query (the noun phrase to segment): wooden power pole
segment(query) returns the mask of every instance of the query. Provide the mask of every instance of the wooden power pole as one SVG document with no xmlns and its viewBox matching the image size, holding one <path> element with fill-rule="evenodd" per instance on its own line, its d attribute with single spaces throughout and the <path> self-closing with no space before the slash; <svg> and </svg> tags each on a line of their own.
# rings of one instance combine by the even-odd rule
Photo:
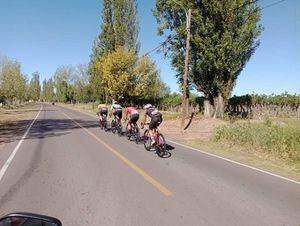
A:
<svg viewBox="0 0 300 226">
<path fill-rule="evenodd" d="M 188 102 L 187 101 L 187 87 L 188 69 L 189 56 L 190 40 L 190 34 L 191 16 L 191 9 L 188 9 L 187 15 L 186 21 L 187 19 L 186 26 L 187 33 L 186 42 L 186 47 L 185 64 L 183 81 L 182 88 L 182 111 L 181 130 L 183 134 L 185 123 L 185 119 L 187 112 L 187 108 L 190 106 L 187 106 Z"/>
</svg>

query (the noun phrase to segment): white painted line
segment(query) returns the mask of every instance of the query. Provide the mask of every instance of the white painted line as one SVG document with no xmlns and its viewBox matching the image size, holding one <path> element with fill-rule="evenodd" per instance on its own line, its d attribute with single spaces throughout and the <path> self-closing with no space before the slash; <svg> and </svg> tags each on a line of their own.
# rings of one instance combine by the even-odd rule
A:
<svg viewBox="0 0 300 226">
<path fill-rule="evenodd" d="M 38 113 L 34 119 L 29 126 L 27 130 L 21 139 L 18 143 L 16 147 L 15 147 L 13 151 L 3 166 L 0 171 L 0 182 L 3 177 L 6 171 L 10 165 L 13 159 L 20 147 L 24 140 L 28 134 L 30 130 L 40 113 L 42 109 L 42 107 L 41 107 Z"/>
<path fill-rule="evenodd" d="M 265 174 L 279 178 L 296 184 L 300 185 L 300 182 L 295 180 L 290 179 L 276 174 L 263 170 L 257 168 L 244 164 L 226 158 L 213 154 L 203 151 L 200 150 L 183 144 L 178 143 L 174 141 L 167 139 L 167 141 L 168 141 L 175 144 L 201 153 L 213 157 L 224 160 L 225 161 L 248 168 L 253 170 L 258 171 Z M 74 111 L 93 117 L 93 116 L 87 113 L 79 111 L 80 110 L 69 108 L 70 107 L 65 107 Z M 65 106 L 61 106 L 63 109 L 64 107 Z"/>
<path fill-rule="evenodd" d="M 258 171 L 262 173 L 268 174 L 268 175 L 276 177 L 290 182 L 300 185 L 300 182 L 295 180 L 290 179 L 276 174 L 263 170 L 257 168 L 244 164 L 226 158 L 213 154 L 203 151 L 200 150 L 183 144 L 178 143 L 174 141 L 167 139 L 167 141 L 168 141 L 175 144 L 186 148 L 189 149 L 200 152 L 200 153 L 205 154 L 209 156 L 224 160 L 225 161 L 236 164 L 240 166 L 242 166 L 253 170 Z"/>
</svg>

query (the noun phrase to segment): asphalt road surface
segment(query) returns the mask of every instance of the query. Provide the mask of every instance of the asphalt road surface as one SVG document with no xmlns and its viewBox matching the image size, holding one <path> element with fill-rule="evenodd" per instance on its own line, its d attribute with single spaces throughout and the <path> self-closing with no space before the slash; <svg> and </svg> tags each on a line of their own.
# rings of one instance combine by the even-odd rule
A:
<svg viewBox="0 0 300 226">
<path fill-rule="evenodd" d="M 20 134 L 16 134 L 17 139 L 5 145 L 4 149 L 0 150 L 0 205 L 0 214 L 18 211 L 26 211 L 50 215 L 59 218 L 66 225 L 94 225 L 231 225 L 285 225 L 300 226 L 300 183 L 287 180 L 187 148 L 168 142 L 172 157 L 160 159 L 155 153 L 145 151 L 143 145 L 128 141 L 125 137 L 120 137 L 109 132 L 100 131 L 95 118 L 79 112 L 57 106 L 43 105 L 36 119 L 24 140 L 20 141 L 26 129 Z"/>
</svg>

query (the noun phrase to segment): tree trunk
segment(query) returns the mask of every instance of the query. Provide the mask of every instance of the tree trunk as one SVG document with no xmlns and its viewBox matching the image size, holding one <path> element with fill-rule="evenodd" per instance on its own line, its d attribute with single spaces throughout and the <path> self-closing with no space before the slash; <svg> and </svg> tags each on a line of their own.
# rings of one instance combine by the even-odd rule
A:
<svg viewBox="0 0 300 226">
<path fill-rule="evenodd" d="M 224 108 L 225 102 L 224 104 L 224 99 L 221 94 L 220 92 L 217 97 L 214 98 L 214 105 L 215 109 L 214 118 L 222 118 L 223 120 L 224 114 Z"/>
<path fill-rule="evenodd" d="M 186 98 L 185 109 L 186 107 L 185 116 L 186 117 L 190 116 L 189 115 L 189 98 Z"/>
<path fill-rule="evenodd" d="M 207 118 L 211 118 L 212 114 L 212 105 L 211 105 L 209 100 L 204 100 L 204 117 Z"/>
</svg>

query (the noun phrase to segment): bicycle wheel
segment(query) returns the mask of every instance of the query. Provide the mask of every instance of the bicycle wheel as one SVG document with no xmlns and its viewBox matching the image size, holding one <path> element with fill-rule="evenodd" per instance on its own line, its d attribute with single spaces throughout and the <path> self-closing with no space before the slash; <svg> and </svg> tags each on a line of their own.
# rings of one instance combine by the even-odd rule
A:
<svg viewBox="0 0 300 226">
<path fill-rule="evenodd" d="M 102 121 L 99 119 L 99 126 L 102 131 L 103 128 Z"/>
<path fill-rule="evenodd" d="M 144 146 L 147 151 L 150 151 L 151 147 L 151 141 L 150 134 L 148 129 L 146 129 L 143 136 L 143 140 Z"/>
<path fill-rule="evenodd" d="M 116 133 L 116 124 L 114 120 L 112 120 L 111 125 L 111 129 L 112 133 Z"/>
<path fill-rule="evenodd" d="M 137 124 L 134 125 L 134 131 L 133 129 L 135 136 L 135 143 L 138 144 L 140 140 L 140 132 L 139 128 Z"/>
<path fill-rule="evenodd" d="M 117 131 L 119 136 L 122 136 L 122 124 L 119 122 L 117 125 Z"/>
<path fill-rule="evenodd" d="M 158 144 L 156 146 L 156 150 L 159 157 L 163 157 L 166 153 L 166 144 L 164 136 L 160 133 L 158 135 Z"/>
<path fill-rule="evenodd" d="M 125 130 L 125 134 L 129 141 L 131 138 L 131 132 L 128 128 L 129 123 L 127 123 L 126 126 Z"/>
<path fill-rule="evenodd" d="M 106 119 L 103 126 L 104 127 L 104 131 L 107 132 L 108 130 L 107 123 Z"/>
</svg>

